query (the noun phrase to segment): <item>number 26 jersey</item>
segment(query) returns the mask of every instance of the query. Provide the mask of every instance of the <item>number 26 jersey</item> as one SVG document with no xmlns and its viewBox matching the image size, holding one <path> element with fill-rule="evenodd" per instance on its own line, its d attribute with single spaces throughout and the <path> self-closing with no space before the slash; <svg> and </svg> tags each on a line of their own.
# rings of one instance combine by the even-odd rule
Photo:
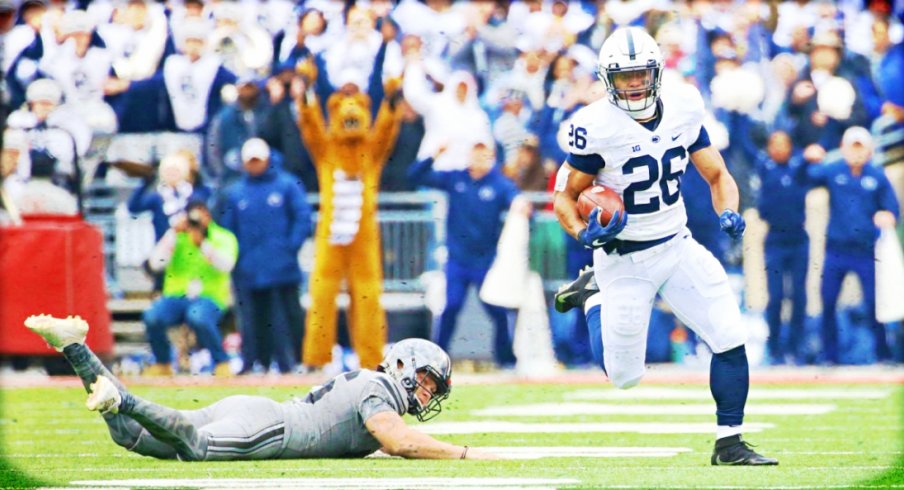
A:
<svg viewBox="0 0 904 490">
<path fill-rule="evenodd" d="M 616 191 L 622 198 L 629 216 L 627 226 L 617 237 L 622 240 L 647 241 L 667 237 L 682 230 L 687 222 L 686 210 L 680 193 L 680 180 L 688 164 L 690 154 L 709 145 L 709 138 L 703 126 L 705 111 L 702 98 L 698 90 L 689 84 L 663 92 L 655 120 L 645 124 L 638 123 L 622 110 L 603 98 L 581 109 L 568 121 L 569 149 L 568 163 L 577 170 L 596 176 L 596 182 Z"/>
</svg>

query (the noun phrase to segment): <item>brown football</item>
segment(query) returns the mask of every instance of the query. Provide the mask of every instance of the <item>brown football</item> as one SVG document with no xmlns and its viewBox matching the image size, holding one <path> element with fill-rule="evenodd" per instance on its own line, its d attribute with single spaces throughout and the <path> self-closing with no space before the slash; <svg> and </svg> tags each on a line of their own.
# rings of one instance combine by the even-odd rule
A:
<svg viewBox="0 0 904 490">
<path fill-rule="evenodd" d="M 577 201 L 577 208 L 583 220 L 587 221 L 592 210 L 597 207 L 601 208 L 599 219 L 601 225 L 606 226 L 615 211 L 624 211 L 624 204 L 620 196 L 613 190 L 601 185 L 594 185 L 581 192 Z"/>
</svg>

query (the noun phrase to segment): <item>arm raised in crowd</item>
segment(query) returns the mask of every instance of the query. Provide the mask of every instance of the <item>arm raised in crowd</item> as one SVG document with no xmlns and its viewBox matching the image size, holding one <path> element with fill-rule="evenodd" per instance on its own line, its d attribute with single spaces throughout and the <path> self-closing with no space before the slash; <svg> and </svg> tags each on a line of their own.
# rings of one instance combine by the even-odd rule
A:
<svg viewBox="0 0 904 490">
<path fill-rule="evenodd" d="M 299 77 L 292 81 L 291 91 L 299 110 L 299 127 L 304 144 L 311 156 L 315 166 L 319 164 L 325 156 L 328 138 L 326 124 L 321 108 L 311 86 L 312 79 L 316 77 L 316 69 L 312 61 L 308 60 L 298 66 Z"/>
<path fill-rule="evenodd" d="M 447 176 L 452 172 L 438 171 L 433 169 L 434 160 L 440 156 L 445 151 L 446 147 L 442 145 L 433 157 L 428 157 L 416 162 L 409 167 L 407 174 L 408 179 L 412 185 L 430 187 L 445 190 L 447 191 L 452 182 Z"/>
<path fill-rule="evenodd" d="M 152 210 L 157 203 L 161 200 L 160 195 L 152 192 L 153 184 L 153 179 L 145 179 L 131 194 L 127 202 L 128 211 L 133 214 L 137 214 L 146 211 Z"/>
<path fill-rule="evenodd" d="M 403 90 L 406 100 L 417 113 L 422 115 L 430 111 L 433 95 L 427 86 L 426 75 L 423 66 L 420 62 L 410 62 L 406 68 L 403 80 Z"/>
<path fill-rule="evenodd" d="M 400 129 L 402 113 L 399 106 L 399 102 L 401 98 L 400 88 L 401 82 L 397 79 L 390 79 L 386 85 L 386 98 L 382 103 L 374 123 L 372 135 L 374 136 L 374 161 L 380 165 L 384 165 L 394 149 Z"/>
</svg>

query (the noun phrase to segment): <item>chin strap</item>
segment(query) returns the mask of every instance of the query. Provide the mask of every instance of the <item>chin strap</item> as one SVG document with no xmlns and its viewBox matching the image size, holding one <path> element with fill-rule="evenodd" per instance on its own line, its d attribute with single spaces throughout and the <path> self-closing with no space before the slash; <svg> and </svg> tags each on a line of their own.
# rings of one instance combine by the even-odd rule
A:
<svg viewBox="0 0 904 490">
<path fill-rule="evenodd" d="M 625 109 L 629 116 L 636 120 L 646 120 L 652 118 L 655 114 L 657 109 L 657 105 L 655 103 L 644 109 L 640 110 L 629 110 Z"/>
</svg>

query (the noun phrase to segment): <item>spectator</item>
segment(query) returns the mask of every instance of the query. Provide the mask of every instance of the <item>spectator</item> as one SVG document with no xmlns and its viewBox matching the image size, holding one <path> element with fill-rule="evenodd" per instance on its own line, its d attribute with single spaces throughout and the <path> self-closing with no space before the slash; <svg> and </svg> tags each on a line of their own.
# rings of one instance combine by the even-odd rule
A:
<svg viewBox="0 0 904 490">
<path fill-rule="evenodd" d="M 239 154 L 242 146 L 248 139 L 261 136 L 262 131 L 270 116 L 271 108 L 264 97 L 258 84 L 252 76 L 244 76 L 236 83 L 237 95 L 235 102 L 224 107 L 213 118 L 208 131 L 206 148 L 208 166 L 222 188 L 240 177 L 242 173 L 242 162 Z"/>
<path fill-rule="evenodd" d="M 813 38 L 808 65 L 804 70 L 801 77 L 793 87 L 789 102 L 789 114 L 794 126 L 791 133 L 796 145 L 803 147 L 816 143 L 826 149 L 837 147 L 844 131 L 848 127 L 868 124 L 868 116 L 864 101 L 865 92 L 855 90 L 856 85 L 855 74 L 845 68 L 842 64 L 844 50 L 837 32 L 818 32 Z"/>
<path fill-rule="evenodd" d="M 418 151 L 425 134 L 424 120 L 411 106 L 408 102 L 403 99 L 399 101 L 401 116 L 401 123 L 397 140 L 394 149 L 389 157 L 381 175 L 380 190 L 386 192 L 403 192 L 415 190 L 415 186 L 409 182 L 407 175 L 409 167 L 417 160 Z"/>
<path fill-rule="evenodd" d="M 505 79 L 496 86 L 488 88 L 490 92 L 488 96 L 491 103 L 509 90 L 517 90 L 524 94 L 525 106 L 532 113 L 542 111 L 545 101 L 545 83 L 548 70 L 548 62 L 543 51 L 537 50 L 530 50 L 522 53 Z"/>
<path fill-rule="evenodd" d="M 368 83 L 375 60 L 384 43 L 386 44 L 385 51 L 384 76 L 382 80 L 376 80 L 376 84 L 382 84 L 386 79 L 400 76 L 404 67 L 400 46 L 395 40 L 388 39 L 375 29 L 375 23 L 369 10 L 360 6 L 350 7 L 346 16 L 346 33 L 323 53 L 326 73 L 332 86 L 341 87 L 346 80 L 344 73 L 350 70 L 356 71 L 362 83 L 358 84 L 362 92 L 369 92 L 370 88 Z"/>
<path fill-rule="evenodd" d="M 141 185 L 134 190 L 128 201 L 128 211 L 135 215 L 149 210 L 152 214 L 152 221 L 155 233 L 155 238 L 158 242 L 171 226 L 174 219 L 180 219 L 188 203 L 194 201 L 209 202 L 211 195 L 211 190 L 205 186 L 193 184 L 191 165 L 186 154 L 177 152 L 164 157 L 159 166 L 157 185 L 154 187 L 154 180 L 149 178 L 144 180 Z"/>
<path fill-rule="evenodd" d="M 518 91 L 510 91 L 503 96 L 501 103 L 503 112 L 495 121 L 493 127 L 493 133 L 496 140 L 503 148 L 503 160 L 506 164 L 513 163 L 518 151 L 529 137 L 533 136 L 527 128 L 527 115 L 530 111 L 524 111 L 524 94 Z"/>
<path fill-rule="evenodd" d="M 259 136 L 267 142 L 273 151 L 278 151 L 283 157 L 283 169 L 301 180 L 307 192 L 317 192 L 319 188 L 316 171 L 309 153 L 302 139 L 298 124 L 298 118 L 297 111 L 293 104 L 293 98 L 289 96 L 291 83 L 294 78 L 295 66 L 294 62 L 287 62 L 279 66 L 268 80 L 265 88 L 270 107 L 267 115 L 261 123 Z"/>
<path fill-rule="evenodd" d="M 115 115 L 112 110 L 103 100 L 103 88 L 111 67 L 111 56 L 106 48 L 92 44 L 94 26 L 89 14 L 81 10 L 74 10 L 66 13 L 61 21 L 60 32 L 66 40 L 53 57 L 44 56 L 41 63 L 41 70 L 60 84 L 67 104 L 73 104 L 74 108 L 95 132 L 106 134 L 114 133 L 116 129 Z"/>
<path fill-rule="evenodd" d="M 247 24 L 254 24 L 265 28 L 270 36 L 277 34 L 291 24 L 294 12 L 297 2 L 292 0 L 252 0 L 243 4 L 242 21 Z"/>
<path fill-rule="evenodd" d="M 25 92 L 30 83 L 40 77 L 38 66 L 40 60 L 44 55 L 44 44 L 40 34 L 42 29 L 43 17 L 47 10 L 47 0 L 25 0 L 19 7 L 18 16 L 22 23 L 14 27 L 3 35 L 2 60 L 3 79 L 6 83 L 9 91 L 9 107 L 16 108 L 25 102 Z"/>
<path fill-rule="evenodd" d="M 148 261 L 148 266 L 152 271 L 165 274 L 162 296 L 144 313 L 143 317 L 155 364 L 146 368 L 143 374 L 150 376 L 165 376 L 173 374 L 171 347 L 166 333 L 170 327 L 185 323 L 196 333 L 199 345 L 209 351 L 214 364 L 214 374 L 218 376 L 231 375 L 228 357 L 223 348 L 218 323 L 231 303 L 229 272 L 234 268 L 238 252 L 238 244 L 233 233 L 215 223 L 205 202 L 196 201 L 188 204 L 184 214 L 175 219 L 172 226 L 154 248 Z"/>
<path fill-rule="evenodd" d="M 181 26 L 179 52 L 166 58 L 161 74 L 145 80 L 137 81 L 115 78 L 109 79 L 105 90 L 108 96 L 126 93 L 118 111 L 120 125 L 136 111 L 147 110 L 143 107 L 129 104 L 146 99 L 155 100 L 158 94 L 165 94 L 166 108 L 164 114 L 149 122 L 150 126 L 142 129 L 153 132 L 174 131 L 161 136 L 152 142 L 157 153 L 166 154 L 174 148 L 189 148 L 197 155 L 201 155 L 202 139 L 209 122 L 219 111 L 223 104 L 220 94 L 224 86 L 235 83 L 238 78 L 223 66 L 218 56 L 208 51 L 206 43 L 207 26 L 199 21 L 186 21 Z M 141 143 L 130 140 L 117 138 L 109 151 L 115 156 L 107 156 L 112 160 L 118 160 L 121 152 L 129 150 L 128 146 Z M 148 147 L 141 152 L 145 161 L 152 150 Z"/>
<path fill-rule="evenodd" d="M 125 80 L 142 80 L 150 78 L 161 70 L 166 57 L 176 51 L 168 31 L 167 18 L 162 6 L 145 0 L 129 0 L 119 3 L 114 9 L 112 22 L 100 24 L 96 30 L 114 59 L 112 63 L 114 73 L 117 78 Z"/>
<path fill-rule="evenodd" d="M 877 168 L 868 164 L 873 152 L 872 138 L 867 130 L 861 127 L 852 127 L 844 132 L 841 149 L 845 162 L 809 166 L 808 173 L 813 184 L 827 187 L 830 198 L 830 210 L 826 246 L 826 255 L 821 288 L 823 307 L 822 321 L 823 363 L 838 364 L 840 360 L 836 319 L 836 304 L 842 281 L 849 271 L 858 274 L 875 341 L 877 359 L 881 361 L 890 360 L 891 355 L 884 328 L 875 318 L 875 274 L 874 247 L 878 235 L 877 228 L 893 228 L 899 214 L 899 204 L 884 173 Z"/>
<path fill-rule="evenodd" d="M 406 69 L 403 88 L 405 99 L 417 113 L 421 114 L 424 120 L 425 132 L 418 156 L 436 154 L 438 158 L 435 163 L 436 170 L 458 170 L 466 168 L 472 146 L 479 141 L 487 141 L 493 137 L 488 116 L 478 104 L 476 83 L 469 72 L 461 71 L 454 72 L 447 80 L 441 93 L 433 93 L 427 85 L 425 67 L 420 57 L 420 49 L 413 47 L 406 54 L 408 63 Z M 436 150 L 442 144 L 449 144 L 444 152 L 437 154 Z"/>
<path fill-rule="evenodd" d="M 255 22 L 243 22 L 242 15 L 242 5 L 234 2 L 217 2 L 213 8 L 215 27 L 208 39 L 209 48 L 221 57 L 224 67 L 231 72 L 242 75 L 261 75 L 269 70 L 273 56 L 272 38 L 266 30 Z"/>
<path fill-rule="evenodd" d="M 280 66 L 287 66 L 293 68 L 302 59 L 321 53 L 325 47 L 323 34 L 327 26 L 326 20 L 322 12 L 316 9 L 308 8 L 301 12 L 297 18 L 297 23 L 282 31 L 274 36 L 273 59 L 273 75 L 278 71 Z"/>
<path fill-rule="evenodd" d="M 497 85 L 513 67 L 518 55 L 516 47 L 519 38 L 519 34 L 507 19 L 510 6 L 509 1 L 497 1 L 493 2 L 474 2 L 469 5 L 471 8 L 465 28 L 449 46 L 450 65 L 455 69 L 464 69 L 475 74 L 481 94 L 488 87 Z"/>
<path fill-rule="evenodd" d="M 872 129 L 876 139 L 876 153 L 873 163 L 883 166 L 886 174 L 890 180 L 900 202 L 904 202 L 904 44 L 898 43 L 886 50 L 878 70 L 877 81 L 886 100 L 882 108 L 882 115 L 876 120 Z"/>
<path fill-rule="evenodd" d="M 12 30 L 15 24 L 16 7 L 11 0 L 0 0 L 0 40 L 3 40 L 5 35 Z"/>
<path fill-rule="evenodd" d="M 464 304 L 468 287 L 473 284 L 479 289 L 493 261 L 502 227 L 501 213 L 505 211 L 530 213 L 530 205 L 518 197 L 518 189 L 494 165 L 495 156 L 492 148 L 483 143 L 476 143 L 472 148 L 467 170 L 439 171 L 433 168 L 434 161 L 441 156 L 446 147 L 440 147 L 435 156 L 417 162 L 408 172 L 412 182 L 444 191 L 449 194 L 449 213 L 447 217 L 447 246 L 449 254 L 446 270 L 446 305 L 432 338 L 444 349 L 448 349 L 459 314 Z M 498 366 L 511 367 L 515 361 L 506 309 L 482 302 L 495 327 L 494 356 Z"/>
<path fill-rule="evenodd" d="M 238 262 L 233 274 L 233 282 L 238 300 L 238 312 L 241 329 L 243 367 L 241 373 L 250 373 L 258 361 L 267 370 L 274 359 L 281 373 L 290 372 L 298 362 L 302 338 L 302 316 L 300 304 L 300 289 L 302 278 L 298 260 L 299 250 L 312 229 L 310 208 L 303 185 L 296 179 L 275 167 L 271 162 L 270 148 L 260 138 L 251 138 L 242 146 L 241 157 L 245 173 L 242 179 L 225 189 L 224 206 L 221 223 L 236 234 L 239 246 Z"/>
<path fill-rule="evenodd" d="M 512 160 L 506 164 L 503 170 L 504 174 L 514 182 L 520 191 L 533 192 L 546 192 L 550 176 L 557 168 L 552 165 L 545 165 L 541 158 L 538 146 L 538 140 L 536 136 L 531 135 L 518 147 Z"/>
<path fill-rule="evenodd" d="M 20 130 L 7 129 L 3 133 L 3 139 L 2 152 L 0 152 L 0 226 L 12 223 L 21 223 L 18 200 L 21 194 L 24 183 L 22 178 L 18 174 L 19 169 L 24 167 L 21 162 L 27 162 L 28 153 L 27 138 L 24 132 Z"/>
<path fill-rule="evenodd" d="M 63 189 L 77 199 L 81 191 L 81 170 L 78 161 L 90 143 L 90 131 L 76 115 L 61 107 L 62 91 L 57 83 L 49 79 L 39 79 L 29 85 L 26 95 L 28 105 L 11 114 L 7 121 L 8 127 L 25 130 L 29 143 L 29 153 L 30 169 L 20 169 L 20 174 L 25 180 L 41 179 Z M 34 197 L 40 209 L 40 193 L 36 187 Z M 47 191 L 57 193 L 47 187 Z"/>
<path fill-rule="evenodd" d="M 768 351 L 767 362 L 773 365 L 798 362 L 806 312 L 806 280 L 809 257 L 809 238 L 804 228 L 806 195 L 808 190 L 806 175 L 808 165 L 799 154 L 794 154 L 792 141 L 785 131 L 776 131 L 769 136 L 766 152 L 758 152 L 757 171 L 760 180 L 759 197 L 757 205 L 760 216 L 770 226 L 765 243 L 765 263 L 767 276 L 768 302 L 766 309 L 766 319 L 769 326 Z M 787 343 L 782 341 L 781 330 L 782 322 L 781 315 L 783 302 L 788 297 L 791 301 L 790 334 Z M 790 294 L 784 290 L 785 283 L 791 286 Z"/>
<path fill-rule="evenodd" d="M 592 81 L 589 76 L 579 76 L 576 59 L 566 53 L 558 56 L 551 62 L 544 81 L 545 91 L 545 101 L 542 110 L 536 113 L 532 119 L 532 132 L 540 137 L 539 144 L 540 153 L 545 165 L 553 165 L 557 168 L 565 159 L 567 154 L 561 147 L 558 140 L 558 133 L 563 121 L 567 120 L 572 114 L 587 103 L 591 96 L 589 88 Z"/>
</svg>

